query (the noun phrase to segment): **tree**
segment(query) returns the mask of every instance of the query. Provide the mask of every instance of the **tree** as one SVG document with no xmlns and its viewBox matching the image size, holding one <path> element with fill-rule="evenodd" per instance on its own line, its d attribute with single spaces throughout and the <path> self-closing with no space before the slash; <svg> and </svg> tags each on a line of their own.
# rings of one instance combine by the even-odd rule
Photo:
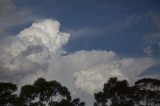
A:
<svg viewBox="0 0 160 106">
<path fill-rule="evenodd" d="M 31 85 L 25 85 L 23 86 L 22 86 L 20 95 L 20 99 L 24 102 L 25 105 L 30 106 L 34 103 L 33 102 L 37 96 L 37 93 L 35 87 Z"/>
<path fill-rule="evenodd" d="M 61 85 L 59 82 L 55 81 L 47 81 L 43 78 L 38 78 L 34 83 L 33 85 L 25 85 L 21 88 L 21 92 L 20 97 L 21 101 L 23 101 L 26 106 L 57 106 L 64 106 L 65 103 L 65 106 L 85 106 L 85 103 L 80 101 L 80 99 L 71 99 L 70 93 L 66 87 Z"/>
<path fill-rule="evenodd" d="M 94 106 L 108 106 L 110 104 L 112 106 L 134 106 L 134 101 L 132 99 L 134 93 L 133 90 L 134 92 L 133 88 L 128 86 L 128 82 L 126 80 L 120 81 L 118 81 L 118 79 L 114 77 L 115 78 L 110 78 L 107 83 L 104 84 L 103 92 L 96 93 L 95 96 L 95 100 L 96 100 L 94 104 Z"/>
<path fill-rule="evenodd" d="M 80 100 L 81 99 L 77 98 L 71 101 L 71 102 L 67 100 L 63 100 L 55 105 L 52 106 L 85 106 L 85 103 L 80 101 Z"/>
<path fill-rule="evenodd" d="M 0 82 L 0 106 L 85 106 L 85 103 L 83 102 L 78 98 L 72 99 L 70 95 L 70 93 L 66 87 L 61 85 L 59 82 L 55 81 L 47 81 L 43 78 L 38 78 L 34 83 L 33 85 L 25 85 L 21 87 L 21 90 L 19 96 L 15 95 L 14 93 L 17 89 L 17 88 L 16 84 Z"/>
<path fill-rule="evenodd" d="M 49 104 L 53 104 L 55 101 L 55 103 L 60 102 L 63 100 L 69 100 L 70 102 L 71 98 L 70 93 L 66 87 L 62 86 L 59 82 L 55 81 L 46 81 L 46 80 L 42 78 L 38 78 L 34 83 L 34 86 L 36 89 L 38 97 L 41 102 Z"/>
<path fill-rule="evenodd" d="M 14 94 L 13 94 L 17 89 L 17 88 L 16 84 L 8 83 L 0 82 L 0 105 L 6 106 L 7 105 L 13 105 L 17 96 Z"/>
<path fill-rule="evenodd" d="M 74 98 L 76 99 L 73 99 L 71 103 L 72 103 L 72 106 L 85 106 L 85 102 L 81 102 L 79 98 Z"/>
<path fill-rule="evenodd" d="M 160 104 L 160 80 L 156 79 L 146 78 L 142 78 L 144 79 L 141 79 L 135 82 L 135 87 L 137 88 L 136 92 L 136 96 L 137 100 L 136 101 L 137 103 L 142 105 L 145 106 L 155 106 Z"/>
<path fill-rule="evenodd" d="M 134 86 L 129 86 L 128 82 L 126 80 L 118 81 L 118 79 L 116 78 L 110 78 L 107 83 L 104 84 L 104 87 L 102 92 L 99 92 L 94 95 L 95 99 L 95 101 L 94 106 L 130 106 L 159 106 L 160 102 L 160 80 L 156 79 L 147 78 L 141 79 L 137 81 L 136 81 Z"/>
</svg>

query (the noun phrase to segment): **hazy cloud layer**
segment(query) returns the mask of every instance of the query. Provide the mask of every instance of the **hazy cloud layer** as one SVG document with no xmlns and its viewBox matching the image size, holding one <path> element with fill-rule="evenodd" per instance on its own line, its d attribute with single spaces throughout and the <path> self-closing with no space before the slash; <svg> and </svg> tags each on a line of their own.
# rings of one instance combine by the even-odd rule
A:
<svg viewBox="0 0 160 106">
<path fill-rule="evenodd" d="M 32 22 L 35 20 L 37 20 L 41 18 L 42 18 L 42 16 L 38 16 L 33 14 L 34 9 L 33 11 L 33 9 L 29 9 L 17 7 L 17 6 L 13 0 L 0 0 L 0 24 L 1 22 L 0 27 L 0 37 L 10 36 L 10 34 L 9 30 L 19 25 L 23 25 L 27 23 Z"/>
<path fill-rule="evenodd" d="M 0 14 L 1 12 L 0 16 L 3 17 L 7 15 L 16 9 L 16 7 L 13 3 L 12 0 L 1 0 L 0 3 Z"/>
<path fill-rule="evenodd" d="M 152 32 L 151 32 L 145 36 L 145 43 L 146 47 L 144 49 L 144 54 L 146 54 L 148 56 L 152 56 L 159 57 L 160 55 L 160 15 L 158 14 L 150 14 L 151 22 L 152 22 L 152 26 L 155 30 Z"/>
<path fill-rule="evenodd" d="M 9 16 L 16 8 L 16 7 L 12 2 L 11 0 L 1 0 L 0 3 L 0 23 L 1 21 L 0 30 L 0 36 L 4 35 L 5 34 L 5 30 L 4 25 L 5 27 L 4 23 L 6 23 L 4 21 L 9 18 L 6 17 L 10 17 Z"/>
</svg>

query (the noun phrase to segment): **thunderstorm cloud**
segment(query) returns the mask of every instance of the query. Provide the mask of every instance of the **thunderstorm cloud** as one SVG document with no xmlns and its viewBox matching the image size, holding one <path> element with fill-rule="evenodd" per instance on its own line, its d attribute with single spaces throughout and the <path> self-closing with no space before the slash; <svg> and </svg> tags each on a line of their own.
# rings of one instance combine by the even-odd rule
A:
<svg viewBox="0 0 160 106">
<path fill-rule="evenodd" d="M 155 64 L 154 60 L 148 57 L 122 57 L 113 51 L 107 51 L 95 50 L 89 51 L 81 50 L 74 53 L 68 53 L 65 55 L 62 53 L 66 52 L 63 47 L 68 43 L 70 37 L 70 33 L 62 32 L 60 30 L 60 23 L 55 20 L 48 19 L 35 22 L 28 28 L 26 28 L 19 33 L 15 36 L 10 36 L 5 38 L 1 41 L 0 48 L 0 80 L 7 81 L 14 81 L 20 83 L 31 83 L 38 77 L 44 77 L 53 80 L 58 80 L 71 89 L 76 89 L 87 92 L 87 93 L 91 94 L 102 89 L 104 83 L 111 77 L 117 77 L 120 79 L 126 79 L 132 82 L 139 78 L 139 76 L 142 72 L 151 67 Z"/>
</svg>

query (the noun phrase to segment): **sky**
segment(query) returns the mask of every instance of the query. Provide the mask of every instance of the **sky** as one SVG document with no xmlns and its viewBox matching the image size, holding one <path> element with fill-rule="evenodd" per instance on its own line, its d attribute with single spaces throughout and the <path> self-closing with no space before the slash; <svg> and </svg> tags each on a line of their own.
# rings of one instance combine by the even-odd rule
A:
<svg viewBox="0 0 160 106">
<path fill-rule="evenodd" d="M 159 0 L 107 0 L 0 0 L 0 73 L 0 81 L 11 81 L 21 86 L 25 84 L 32 83 L 37 77 L 43 77 L 49 80 L 56 80 L 67 86 L 72 93 L 73 96 L 77 96 L 84 99 L 85 101 L 89 101 L 88 106 L 93 100 L 92 95 L 96 92 L 102 90 L 104 83 L 111 77 L 117 77 L 120 79 L 127 79 L 132 84 L 136 80 L 145 77 L 160 78 L 160 4 Z"/>
</svg>

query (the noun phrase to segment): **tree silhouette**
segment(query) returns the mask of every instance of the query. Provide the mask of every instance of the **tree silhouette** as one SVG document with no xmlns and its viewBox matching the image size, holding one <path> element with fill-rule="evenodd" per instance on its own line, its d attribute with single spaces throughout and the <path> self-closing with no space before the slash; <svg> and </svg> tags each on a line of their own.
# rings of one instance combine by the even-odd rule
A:
<svg viewBox="0 0 160 106">
<path fill-rule="evenodd" d="M 127 81 L 126 80 L 120 81 L 119 82 L 117 78 L 110 78 L 107 83 L 104 84 L 104 87 L 102 92 L 99 92 L 94 95 L 95 99 L 94 106 L 159 106 L 160 104 L 160 80 L 156 79 L 147 78 L 141 79 L 136 82 L 134 86 L 129 86 Z"/>
<path fill-rule="evenodd" d="M 30 106 L 34 103 L 33 102 L 35 99 L 37 95 L 37 93 L 35 87 L 31 85 L 24 85 L 21 89 L 20 98 L 24 103 L 25 105 Z"/>
<path fill-rule="evenodd" d="M 133 94 L 132 90 L 133 88 L 128 86 L 128 82 L 126 80 L 120 81 L 118 81 L 118 79 L 114 77 L 115 78 L 110 78 L 107 83 L 104 84 L 103 92 L 96 93 L 95 96 L 95 100 L 96 100 L 94 104 L 94 106 L 108 106 L 110 104 L 112 106 L 134 106 L 134 103 L 132 99 Z"/>
<path fill-rule="evenodd" d="M 81 99 L 77 98 L 71 101 L 71 102 L 67 100 L 63 100 L 55 105 L 52 106 L 85 106 L 85 103 L 80 101 L 80 100 Z"/>
<path fill-rule="evenodd" d="M 85 102 L 81 102 L 79 98 L 74 99 L 71 103 L 72 103 L 72 106 L 85 106 Z"/>
<path fill-rule="evenodd" d="M 53 102 L 57 103 L 63 101 L 61 100 L 66 100 L 70 101 L 71 99 L 70 93 L 67 88 L 63 86 L 59 83 L 56 81 L 46 81 L 45 79 L 41 78 L 37 79 L 34 83 L 35 89 L 36 87 L 37 95 L 40 101 L 44 103 L 53 104 Z"/>
<path fill-rule="evenodd" d="M 0 106 L 85 106 L 85 103 L 83 102 L 78 98 L 72 99 L 70 93 L 66 87 L 61 85 L 59 82 L 55 81 L 47 81 L 43 78 L 39 78 L 32 84 L 34 85 L 25 85 L 21 87 L 21 91 L 18 97 L 14 92 L 18 89 L 17 88 L 16 84 L 0 82 Z M 128 82 L 125 80 L 120 81 L 115 77 L 109 79 L 107 83 L 104 84 L 104 86 L 103 91 L 94 94 L 95 99 L 94 106 L 160 106 L 160 80 L 156 79 L 146 78 L 141 79 L 135 82 L 135 85 L 131 86 L 129 86 Z"/>
<path fill-rule="evenodd" d="M 143 106 L 155 106 L 160 104 L 160 80 L 156 79 L 146 78 L 142 78 L 144 79 L 139 80 L 136 82 L 135 83 L 135 87 L 137 88 L 136 92 L 136 96 L 137 100 L 136 101 L 137 103 L 142 105 Z"/>
<path fill-rule="evenodd" d="M 6 106 L 9 105 L 13 105 L 17 96 L 14 94 L 13 93 L 17 90 L 17 86 L 15 84 L 9 83 L 0 82 L 0 105 Z"/>
<path fill-rule="evenodd" d="M 20 99 L 26 106 L 61 106 L 65 104 L 65 106 L 84 106 L 85 104 L 85 103 L 80 101 L 80 99 L 71 99 L 70 93 L 66 87 L 61 85 L 59 82 L 55 81 L 47 81 L 43 78 L 38 78 L 34 83 L 33 85 L 25 85 L 21 88 Z"/>
</svg>

